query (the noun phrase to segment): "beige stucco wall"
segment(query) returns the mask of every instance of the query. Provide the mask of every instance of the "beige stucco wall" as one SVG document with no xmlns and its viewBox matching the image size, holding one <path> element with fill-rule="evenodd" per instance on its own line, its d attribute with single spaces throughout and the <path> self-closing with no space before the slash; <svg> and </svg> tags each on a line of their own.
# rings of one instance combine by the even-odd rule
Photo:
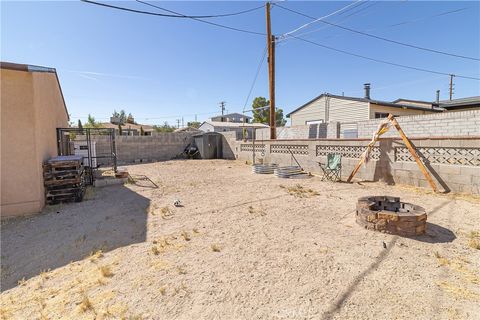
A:
<svg viewBox="0 0 480 320">
<path fill-rule="evenodd" d="M 0 81 L 1 91 L 1 210 L 2 218 L 39 212 L 44 207 L 44 197 L 42 163 L 50 157 L 57 155 L 56 127 L 68 127 L 68 118 L 55 74 L 43 72 L 30 72 L 1 69 Z"/>
</svg>

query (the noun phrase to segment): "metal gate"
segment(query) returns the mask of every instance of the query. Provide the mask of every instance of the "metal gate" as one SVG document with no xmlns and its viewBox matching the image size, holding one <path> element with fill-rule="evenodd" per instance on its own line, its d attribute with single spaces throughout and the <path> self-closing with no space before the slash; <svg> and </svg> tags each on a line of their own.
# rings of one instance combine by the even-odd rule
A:
<svg viewBox="0 0 480 320">
<path fill-rule="evenodd" d="M 80 155 L 84 158 L 82 162 L 85 168 L 86 174 L 86 184 L 93 184 L 96 174 L 104 170 L 112 170 L 115 174 L 117 171 L 116 147 L 115 142 L 115 130 L 108 128 L 57 128 L 57 147 L 59 156 L 70 155 Z"/>
</svg>

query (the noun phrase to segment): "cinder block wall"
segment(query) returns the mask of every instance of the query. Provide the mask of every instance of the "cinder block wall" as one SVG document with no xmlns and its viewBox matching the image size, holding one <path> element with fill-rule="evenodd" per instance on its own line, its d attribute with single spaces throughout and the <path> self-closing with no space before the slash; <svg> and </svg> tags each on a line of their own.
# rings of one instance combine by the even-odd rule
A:
<svg viewBox="0 0 480 320">
<path fill-rule="evenodd" d="M 421 138 L 412 140 L 419 154 L 436 182 L 439 189 L 447 191 L 480 194 L 480 137 L 470 138 L 430 139 Z M 325 162 L 327 153 L 338 153 L 342 155 L 342 178 L 346 179 L 358 162 L 361 155 L 369 141 L 368 139 L 319 139 L 315 140 L 273 140 L 255 141 L 255 151 L 256 162 L 275 163 L 282 165 L 297 165 L 289 150 L 293 152 L 296 159 L 305 170 L 320 173 L 318 162 Z M 401 139 L 395 138 L 384 138 L 377 142 L 371 154 L 371 158 L 367 165 L 363 166 L 356 176 L 357 179 L 372 181 L 384 181 L 390 184 L 404 184 L 420 187 L 429 188 L 427 181 L 423 175 Z M 227 139 L 237 159 L 253 161 L 252 142 L 235 141 Z"/>
<path fill-rule="evenodd" d="M 159 133 L 153 136 L 116 136 L 115 139 L 117 159 L 117 164 L 121 164 L 145 162 L 160 161 L 169 160 L 174 158 L 181 153 L 182 153 L 186 146 L 193 141 L 193 134 L 189 133 Z M 97 136 L 92 138 L 96 143 L 96 147 L 97 155 L 110 153 L 110 146 L 108 137 Z"/>
<path fill-rule="evenodd" d="M 473 111 L 447 112 L 423 115 L 409 116 L 401 116 L 396 119 L 408 137 L 441 137 L 464 136 L 480 136 L 480 110 L 471 110 Z M 374 119 L 365 121 L 357 122 L 358 134 L 358 138 L 370 138 L 376 130 L 382 119 Z M 391 130 L 383 135 L 385 137 L 398 137 L 397 130 Z"/>
</svg>

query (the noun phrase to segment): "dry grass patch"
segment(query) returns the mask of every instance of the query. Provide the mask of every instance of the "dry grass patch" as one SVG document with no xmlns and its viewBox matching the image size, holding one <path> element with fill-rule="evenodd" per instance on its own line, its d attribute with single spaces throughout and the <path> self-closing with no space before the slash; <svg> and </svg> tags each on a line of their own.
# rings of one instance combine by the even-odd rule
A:
<svg viewBox="0 0 480 320">
<path fill-rule="evenodd" d="M 288 187 L 286 188 L 288 193 L 291 195 L 295 197 L 302 198 L 308 198 L 319 195 L 320 194 L 316 191 L 312 189 L 308 188 L 308 189 L 299 184 L 294 185 L 296 186 Z M 285 188 L 285 187 L 281 185 L 280 188 Z"/>
<path fill-rule="evenodd" d="M 221 247 L 217 244 L 212 244 L 211 247 L 212 251 L 215 252 L 219 252 L 221 251 Z"/>
<path fill-rule="evenodd" d="M 469 240 L 468 241 L 468 246 L 474 249 L 479 250 L 480 250 L 480 232 L 476 231 L 471 231 L 468 235 Z"/>
<path fill-rule="evenodd" d="M 99 269 L 100 272 L 103 277 L 113 277 L 114 273 L 112 271 L 110 267 L 105 265 L 106 266 L 101 266 Z"/>
<path fill-rule="evenodd" d="M 84 293 L 82 300 L 79 305 L 79 309 L 82 313 L 86 312 L 90 310 L 94 310 L 93 304 L 92 303 L 88 296 L 85 294 Z"/>
<path fill-rule="evenodd" d="M 266 215 L 266 212 L 262 209 L 257 209 L 252 206 L 249 206 L 248 208 L 248 212 L 253 215 L 264 216 Z"/>
<path fill-rule="evenodd" d="M 181 235 L 184 239 L 185 241 L 189 241 L 191 240 L 191 236 L 185 231 L 182 231 Z"/>
<path fill-rule="evenodd" d="M 468 289 L 462 286 L 461 287 L 447 282 L 445 281 L 441 281 L 443 282 L 438 282 L 437 285 L 438 286 L 444 291 L 449 293 L 455 297 L 460 299 L 467 300 L 480 301 L 480 296 L 479 294 Z"/>
</svg>

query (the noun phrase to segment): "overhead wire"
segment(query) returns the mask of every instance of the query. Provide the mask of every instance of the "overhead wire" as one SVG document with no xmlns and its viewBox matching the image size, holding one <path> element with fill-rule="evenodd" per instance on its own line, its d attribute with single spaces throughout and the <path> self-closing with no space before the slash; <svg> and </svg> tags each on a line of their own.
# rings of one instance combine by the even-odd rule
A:
<svg viewBox="0 0 480 320">
<path fill-rule="evenodd" d="M 195 20 L 204 23 L 226 29 L 239 32 L 258 35 L 265 36 L 266 34 L 264 33 L 248 30 L 233 27 L 225 25 L 204 20 L 201 19 L 196 16 L 190 16 L 182 14 L 157 6 L 147 3 L 142 1 L 142 3 L 155 7 L 161 10 L 168 11 L 176 15 L 158 13 L 147 11 L 133 9 L 122 7 L 112 5 L 93 1 L 89 0 L 80 0 L 83 2 L 91 4 L 105 7 L 113 9 L 121 10 L 135 13 L 142 14 L 157 16 L 175 18 L 186 18 Z M 208 16 L 210 18 L 214 16 Z"/>
<path fill-rule="evenodd" d="M 94 1 L 90 0 L 80 0 L 80 1 L 110 8 L 137 13 L 152 15 L 165 17 L 176 18 L 215 18 L 233 16 L 239 15 L 257 10 L 264 7 L 264 5 L 245 10 L 237 12 L 224 14 L 210 15 L 186 15 L 174 14 L 176 15 L 155 13 L 147 11 L 139 10 L 112 5 Z M 141 2 L 143 1 L 138 1 Z"/>
<path fill-rule="evenodd" d="M 318 19 L 312 16 L 299 12 L 295 10 L 284 7 L 276 3 L 275 6 L 290 12 L 309 18 L 315 20 L 311 22 L 319 22 L 338 28 L 351 32 L 376 39 L 392 43 L 399 45 L 416 49 L 444 55 L 459 58 L 477 61 L 480 61 L 480 58 L 478 58 L 457 54 L 424 47 L 394 40 L 379 36 L 364 32 L 323 20 L 323 17 Z M 288 36 L 295 32 L 298 28 L 290 32 L 285 33 L 283 36 Z"/>
<path fill-rule="evenodd" d="M 262 56 L 262 57 L 258 65 L 253 81 L 251 85 L 246 99 L 244 104 L 243 111 L 244 113 L 247 104 L 255 85 L 260 72 L 262 66 L 266 56 L 267 50 L 267 46 L 265 46 Z"/>
<path fill-rule="evenodd" d="M 307 27 L 308 26 L 319 21 L 321 21 L 326 18 L 330 17 L 341 12 L 363 0 L 358 0 L 354 2 L 335 11 L 327 15 L 323 16 L 319 18 L 315 18 L 314 21 L 312 21 L 301 26 L 291 31 L 284 34 L 283 35 L 283 36 L 287 36 Z M 280 6 L 276 3 L 272 4 L 279 7 L 282 8 L 284 7 Z"/>
<path fill-rule="evenodd" d="M 197 21 L 215 26 L 235 31 L 265 36 L 267 35 L 264 33 L 247 30 L 237 28 L 215 23 L 197 18 L 191 17 L 189 17 L 178 12 L 161 7 L 144 1 L 139 0 L 135 0 L 138 2 L 158 9 L 161 10 L 179 15 Z"/>
<path fill-rule="evenodd" d="M 327 49 L 338 52 L 364 59 L 380 63 L 418 71 L 426 72 L 436 74 L 449 76 L 453 74 L 451 73 L 442 72 L 418 67 L 411 66 L 389 61 L 373 58 L 366 56 L 339 49 L 329 46 L 324 45 L 310 40 L 291 35 L 288 36 L 290 37 Z M 464 75 L 454 74 L 455 77 L 474 80 L 480 80 L 480 78 Z"/>
</svg>

